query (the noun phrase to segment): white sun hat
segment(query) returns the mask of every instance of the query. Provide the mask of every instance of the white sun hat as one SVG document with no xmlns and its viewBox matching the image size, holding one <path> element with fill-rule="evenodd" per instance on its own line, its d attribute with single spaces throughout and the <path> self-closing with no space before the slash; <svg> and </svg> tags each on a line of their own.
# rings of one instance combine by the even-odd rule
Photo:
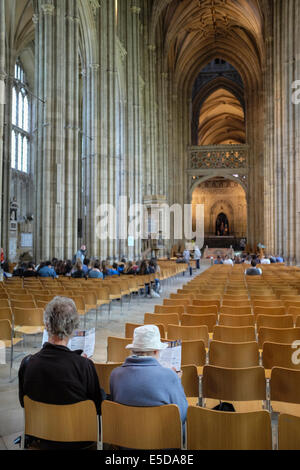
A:
<svg viewBox="0 0 300 470">
<path fill-rule="evenodd" d="M 167 349 L 169 344 L 160 342 L 160 332 L 158 327 L 154 325 L 144 325 L 134 330 L 133 344 L 126 345 L 126 349 L 128 349 L 145 352 L 150 351 L 157 351 Z"/>
</svg>

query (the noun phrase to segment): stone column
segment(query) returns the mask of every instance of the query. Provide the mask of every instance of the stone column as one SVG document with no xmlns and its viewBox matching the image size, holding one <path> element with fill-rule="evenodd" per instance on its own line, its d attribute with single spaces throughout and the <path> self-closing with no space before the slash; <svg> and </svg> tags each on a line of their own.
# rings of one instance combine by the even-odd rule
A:
<svg viewBox="0 0 300 470">
<path fill-rule="evenodd" d="M 269 199 L 270 211 L 273 215 L 273 223 L 275 227 L 274 240 L 271 245 L 276 250 L 276 254 L 282 254 L 289 264 L 300 263 L 300 249 L 299 245 L 300 225 L 300 214 L 299 193 L 300 173 L 299 169 L 300 105 L 293 101 L 293 95 L 295 91 L 292 87 L 294 81 L 299 80 L 300 76 L 300 54 L 299 31 L 300 12 L 298 0 L 292 0 L 286 2 L 279 0 L 275 0 L 273 5 L 272 30 L 268 34 L 272 34 L 273 40 L 267 50 L 269 62 L 273 62 L 273 71 L 269 88 L 273 93 L 273 106 L 269 104 L 272 111 L 267 116 L 267 129 L 274 129 L 271 135 L 272 140 L 267 158 L 273 163 L 265 177 L 265 183 L 269 189 Z"/>
<path fill-rule="evenodd" d="M 35 151 L 36 210 L 35 251 L 37 261 L 54 256 L 60 258 L 71 258 L 77 248 L 78 192 L 78 128 L 79 124 L 78 117 L 79 96 L 78 79 L 79 72 L 78 61 L 78 16 L 76 3 L 71 0 L 55 0 L 51 3 L 40 0 L 36 4 L 36 74 L 35 93 L 39 98 L 35 110 L 36 128 L 34 145 Z"/>
<path fill-rule="evenodd" d="M 5 0 L 0 0 L 0 196 L 0 215 L 1 219 L 0 228 L 0 243 L 2 248 L 3 242 L 3 238 L 2 229 L 3 227 L 2 200 L 3 188 L 2 190 L 3 170 L 3 149 L 4 127 L 4 118 L 5 96 L 5 79 L 6 75 L 5 70 Z"/>
</svg>

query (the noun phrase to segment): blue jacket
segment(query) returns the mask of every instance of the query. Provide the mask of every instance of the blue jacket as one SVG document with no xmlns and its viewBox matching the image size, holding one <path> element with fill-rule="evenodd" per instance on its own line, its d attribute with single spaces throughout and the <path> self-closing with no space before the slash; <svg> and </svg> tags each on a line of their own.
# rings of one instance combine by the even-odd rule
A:
<svg viewBox="0 0 300 470">
<path fill-rule="evenodd" d="M 89 278 L 94 279 L 103 279 L 103 274 L 100 272 L 92 270 L 90 270 L 88 276 Z"/>
<path fill-rule="evenodd" d="M 45 266 L 39 270 L 38 274 L 40 277 L 49 278 L 51 277 L 56 279 L 57 275 L 54 269 L 49 267 L 50 266 Z"/>
<path fill-rule="evenodd" d="M 112 401 L 129 406 L 144 407 L 153 407 L 174 404 L 179 407 L 182 422 L 185 423 L 188 405 L 180 379 L 173 370 L 162 367 L 156 359 L 152 357 L 142 357 L 132 356 L 127 358 L 123 366 L 117 368 L 111 373 L 110 382 L 110 386 Z"/>
</svg>

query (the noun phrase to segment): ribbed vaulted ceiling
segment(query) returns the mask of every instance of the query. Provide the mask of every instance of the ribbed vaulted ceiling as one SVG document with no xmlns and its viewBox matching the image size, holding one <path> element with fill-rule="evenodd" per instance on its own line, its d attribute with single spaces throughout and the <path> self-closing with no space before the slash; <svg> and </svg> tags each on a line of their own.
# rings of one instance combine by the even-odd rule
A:
<svg viewBox="0 0 300 470">
<path fill-rule="evenodd" d="M 158 25 L 162 26 L 164 37 L 164 44 L 166 60 L 166 68 L 174 73 L 176 81 L 179 85 L 187 83 L 191 87 L 199 70 L 213 58 L 219 57 L 231 63 L 239 72 L 243 79 L 245 87 L 253 89 L 261 82 L 261 65 L 264 53 L 263 46 L 263 19 L 259 0 L 155 0 L 153 5 L 152 24 L 153 33 Z"/>
</svg>

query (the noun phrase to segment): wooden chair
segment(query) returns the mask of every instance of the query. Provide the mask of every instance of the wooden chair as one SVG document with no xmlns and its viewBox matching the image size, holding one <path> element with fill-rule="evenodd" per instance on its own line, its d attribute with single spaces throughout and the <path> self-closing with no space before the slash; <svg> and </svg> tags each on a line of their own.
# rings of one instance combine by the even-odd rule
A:
<svg viewBox="0 0 300 470">
<path fill-rule="evenodd" d="M 36 308 L 36 304 L 34 300 L 30 301 L 19 301 L 11 300 L 10 303 L 12 310 L 17 309 L 34 309 Z"/>
<path fill-rule="evenodd" d="M 281 300 L 285 302 L 287 301 L 292 302 L 299 302 L 300 304 L 300 296 L 298 295 L 287 295 L 283 294 L 283 296 L 281 293 L 280 298 Z"/>
<path fill-rule="evenodd" d="M 270 301 L 276 301 L 277 299 L 276 295 L 265 295 L 267 296 L 259 295 L 252 295 L 251 298 L 251 302 Z"/>
<path fill-rule="evenodd" d="M 197 315 L 185 314 L 182 316 L 181 325 L 184 326 L 190 326 L 188 327 L 197 326 L 201 326 L 206 325 L 208 328 L 209 333 L 213 332 L 215 326 L 217 322 L 217 318 L 218 318 L 216 314 L 202 315 Z"/>
<path fill-rule="evenodd" d="M 170 293 L 170 299 L 173 300 L 179 300 L 177 301 L 184 300 L 188 300 L 191 304 L 192 302 L 192 301 L 195 297 L 195 295 L 193 294 L 176 294 L 172 293 L 171 295 Z"/>
<path fill-rule="evenodd" d="M 258 315 L 268 315 L 273 316 L 277 315 L 282 316 L 286 314 L 286 310 L 285 307 L 261 307 L 254 307 L 253 310 L 254 314 L 257 318 Z"/>
<path fill-rule="evenodd" d="M 184 306 L 185 308 L 191 304 L 191 300 L 187 299 L 183 299 L 179 300 L 175 299 L 164 299 L 163 304 L 163 305 L 171 307 Z"/>
<path fill-rule="evenodd" d="M 130 449 L 143 450 L 176 449 L 181 449 L 181 440 L 182 426 L 178 407 L 175 405 L 167 405 L 159 407 L 131 407 L 108 401 L 102 402 L 102 437 L 103 443 Z"/>
<path fill-rule="evenodd" d="M 3 309 L 11 308 L 11 305 L 9 299 L 1 299 L 0 302 L 0 308 Z"/>
<path fill-rule="evenodd" d="M 289 301 L 285 301 L 284 304 L 286 308 L 287 312 L 291 307 L 294 308 L 300 309 L 300 302 Z"/>
<path fill-rule="evenodd" d="M 26 309 L 26 308 L 20 309 L 22 308 L 13 308 L 14 326 L 14 332 L 20 334 L 24 336 L 30 336 L 39 334 L 43 333 L 44 329 L 43 309 L 33 308 Z"/>
<path fill-rule="evenodd" d="M 258 336 L 258 340 L 259 348 L 262 349 L 265 342 L 270 342 L 284 344 L 291 344 L 295 341 L 300 340 L 300 328 L 267 328 L 263 327 L 259 329 Z"/>
<path fill-rule="evenodd" d="M 143 326 L 144 325 L 130 323 L 126 323 L 125 326 L 125 337 L 128 338 L 133 338 L 134 334 L 134 330 L 139 327 Z M 164 339 L 166 335 L 166 329 L 164 325 L 162 324 L 156 324 L 160 331 L 161 338 Z"/>
<path fill-rule="evenodd" d="M 33 295 L 29 294 L 14 294 L 9 296 L 11 302 L 17 301 L 18 302 L 34 302 L 34 298 Z"/>
<path fill-rule="evenodd" d="M 10 321 L 6 319 L 0 319 L 0 342 L 4 343 L 6 349 L 10 349 L 10 378 L 11 376 L 11 372 L 13 364 L 13 358 L 14 346 L 15 346 L 21 342 L 22 342 L 22 338 L 14 338 L 13 336 L 13 332 L 12 325 Z"/>
<path fill-rule="evenodd" d="M 219 299 L 207 300 L 203 300 L 203 297 L 198 298 L 200 299 L 193 299 L 192 304 L 194 306 L 204 307 L 211 306 L 217 306 L 219 312 L 220 307 L 220 303 L 221 303 Z"/>
<path fill-rule="evenodd" d="M 53 295 L 49 294 L 43 295 L 45 294 L 42 294 L 38 295 L 34 295 L 35 302 L 40 301 L 46 302 L 48 303 L 52 301 L 54 297 Z"/>
<path fill-rule="evenodd" d="M 285 306 L 284 303 L 279 300 L 275 300 L 273 301 L 254 301 L 252 302 L 254 308 L 259 307 L 269 308 L 273 308 L 275 309 L 279 307 L 283 307 Z"/>
<path fill-rule="evenodd" d="M 239 294 L 235 295 L 225 294 L 223 297 L 223 302 L 224 300 L 227 301 L 244 301 L 248 302 L 249 300 L 248 295 L 246 294 Z"/>
<path fill-rule="evenodd" d="M 181 360 L 183 365 L 195 365 L 198 371 L 198 375 L 202 375 L 203 367 L 206 363 L 206 350 L 204 341 L 200 340 L 183 340 L 182 343 L 182 356 Z"/>
<path fill-rule="evenodd" d="M 261 327 L 274 328 L 293 328 L 294 326 L 294 319 L 292 315 L 275 316 L 267 315 L 258 315 L 256 320 L 258 332 Z"/>
<path fill-rule="evenodd" d="M 231 315 L 231 316 L 236 315 L 240 315 L 238 316 L 245 315 L 252 315 L 252 310 L 251 306 L 238 307 L 232 306 L 225 306 L 223 305 L 220 309 L 220 314 Z"/>
<path fill-rule="evenodd" d="M 0 320 L 9 320 L 12 325 L 13 323 L 13 319 L 12 312 L 11 308 L 2 308 L 2 306 L 1 305 L 0 312 Z"/>
<path fill-rule="evenodd" d="M 242 343 L 255 342 L 256 338 L 255 327 L 233 327 L 221 326 L 219 325 L 214 327 L 213 338 L 216 341 L 231 343 Z"/>
<path fill-rule="evenodd" d="M 189 406 L 197 405 L 199 401 L 199 381 L 198 370 L 195 365 L 185 365 L 181 367 L 183 372 L 182 376 L 181 381 Z"/>
<path fill-rule="evenodd" d="M 25 395 L 24 400 L 25 426 L 25 434 L 44 440 L 67 443 L 68 442 L 93 442 L 98 443 L 99 439 L 98 420 L 95 404 L 91 401 L 80 402 L 72 405 L 52 405 L 36 402 L 31 400 Z"/>
<path fill-rule="evenodd" d="M 217 341 L 213 341 L 210 343 L 209 356 L 209 364 L 215 366 L 219 367 L 236 369 L 243 368 L 247 368 L 259 366 L 259 352 L 257 342 L 241 343 L 226 343 Z"/>
<path fill-rule="evenodd" d="M 234 307 L 242 309 L 243 308 L 247 307 L 251 309 L 251 303 L 248 299 L 248 301 L 240 300 L 242 301 L 236 301 L 223 299 L 222 306 L 223 307 L 230 307 L 234 308 Z"/>
<path fill-rule="evenodd" d="M 279 414 L 278 431 L 278 451 L 291 451 L 300 450 L 300 417 L 290 415 L 286 414 Z"/>
<path fill-rule="evenodd" d="M 208 347 L 209 336 L 208 327 L 206 326 L 188 326 L 168 325 L 168 339 L 173 340 L 202 340 L 205 344 L 206 347 Z"/>
<path fill-rule="evenodd" d="M 202 315 L 217 314 L 218 312 L 218 306 L 194 306 L 190 305 L 186 307 L 186 312 L 187 314 L 196 315 Z"/>
<path fill-rule="evenodd" d="M 131 350 L 126 349 L 126 345 L 132 344 L 132 339 L 124 338 L 112 337 L 108 337 L 107 340 L 107 363 L 113 363 L 111 362 L 117 363 L 124 362 L 131 354 Z"/>
<path fill-rule="evenodd" d="M 265 342 L 263 346 L 262 359 L 262 364 L 265 369 L 266 377 L 270 378 L 271 374 L 271 370 L 275 367 L 290 369 L 300 370 L 300 362 L 297 356 L 295 361 L 293 356 L 295 352 L 296 357 L 297 355 L 297 351 L 291 347 L 291 344 L 283 344 L 277 343 Z"/>
<path fill-rule="evenodd" d="M 210 410 L 203 408 L 193 406 L 188 408 L 187 419 L 187 450 L 272 450 L 272 434 L 270 413 L 266 411 L 262 411 L 246 413 L 228 413 Z"/>
<path fill-rule="evenodd" d="M 298 318 L 300 315 L 300 308 L 295 307 L 292 307 L 288 308 L 287 312 L 289 315 L 293 315 L 295 323 L 297 324 L 295 325 L 300 327 L 300 324 L 297 325 Z"/>
<path fill-rule="evenodd" d="M 144 325 L 149 324 L 147 325 L 152 324 L 156 325 L 159 324 L 163 324 L 166 329 L 169 324 L 179 325 L 179 318 L 178 314 L 156 314 L 146 313 L 144 316 Z"/>
<path fill-rule="evenodd" d="M 203 370 L 202 387 L 202 398 L 205 399 L 205 403 L 208 408 L 212 408 L 217 405 L 220 401 L 233 402 L 237 412 L 256 411 L 263 409 L 263 404 L 266 400 L 266 382 L 264 369 L 263 367 L 239 368 L 223 368 L 209 365 L 205 365 Z"/>
<path fill-rule="evenodd" d="M 156 305 L 155 308 L 155 314 L 177 314 L 179 318 L 180 321 L 182 316 L 185 312 L 185 307 L 183 306 L 171 307 L 173 306 Z"/>
<path fill-rule="evenodd" d="M 254 315 L 250 314 L 251 315 L 234 315 L 220 314 L 219 319 L 219 326 L 238 327 L 255 326 L 255 319 Z"/>
<path fill-rule="evenodd" d="M 100 387 L 104 390 L 107 395 L 110 395 L 110 377 L 111 373 L 115 368 L 120 367 L 123 365 L 123 361 L 118 363 L 109 364 L 105 363 L 94 363 L 96 371 L 98 376 L 99 382 Z"/>
<path fill-rule="evenodd" d="M 300 370 L 296 370 L 274 367 L 271 372 L 270 387 L 270 399 L 273 412 L 289 414 L 300 417 Z"/>
</svg>

